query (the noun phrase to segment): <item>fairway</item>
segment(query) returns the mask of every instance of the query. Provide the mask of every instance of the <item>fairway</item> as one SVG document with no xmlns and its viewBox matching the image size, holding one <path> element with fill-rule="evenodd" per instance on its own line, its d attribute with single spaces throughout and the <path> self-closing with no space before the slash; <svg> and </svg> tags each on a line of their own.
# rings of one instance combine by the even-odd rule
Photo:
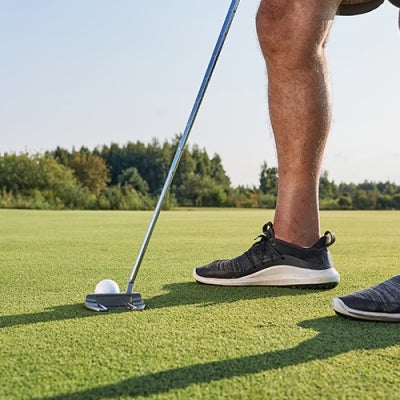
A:
<svg viewBox="0 0 400 400">
<path fill-rule="evenodd" d="M 218 287 L 195 284 L 191 269 L 217 258 L 233 257 L 248 249 L 264 224 L 273 217 L 273 210 L 184 209 L 162 212 L 137 277 L 135 289 L 140 292 L 147 307 L 143 312 L 118 311 L 97 313 L 86 310 L 83 305 L 86 294 L 92 292 L 97 282 L 106 278 L 115 280 L 124 289 L 153 212 L 108 212 L 0 210 L 0 399 L 54 399 L 58 400 L 127 399 L 398 399 L 400 382 L 400 324 L 352 321 L 337 317 L 331 307 L 333 297 L 372 285 L 400 272 L 400 212 L 378 211 L 364 212 L 342 211 L 322 212 L 322 231 L 335 231 L 337 241 L 330 249 L 341 278 L 340 286 L 327 291 L 258 287 Z"/>
</svg>

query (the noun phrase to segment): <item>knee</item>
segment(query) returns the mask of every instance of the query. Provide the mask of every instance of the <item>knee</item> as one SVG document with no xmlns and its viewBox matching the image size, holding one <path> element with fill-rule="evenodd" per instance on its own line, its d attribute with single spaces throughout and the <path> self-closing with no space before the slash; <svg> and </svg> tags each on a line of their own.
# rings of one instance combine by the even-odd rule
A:
<svg viewBox="0 0 400 400">
<path fill-rule="evenodd" d="M 304 65 L 319 55 L 321 50 L 325 47 L 325 39 L 321 33 L 321 26 L 317 26 L 317 19 L 309 19 L 305 10 L 299 8 L 299 2 L 276 0 L 262 0 L 256 16 L 256 26 L 259 43 L 267 64 L 271 64 L 277 62 L 280 64 L 290 64 L 294 66 Z"/>
<path fill-rule="evenodd" d="M 256 16 L 256 25 L 257 33 L 261 49 L 266 60 L 268 60 L 277 56 L 285 56 L 292 50 L 291 46 L 293 34 L 292 29 L 294 28 L 289 24 L 290 14 L 290 9 L 289 5 L 290 1 L 282 2 L 278 5 L 276 1 L 262 0 Z"/>
</svg>

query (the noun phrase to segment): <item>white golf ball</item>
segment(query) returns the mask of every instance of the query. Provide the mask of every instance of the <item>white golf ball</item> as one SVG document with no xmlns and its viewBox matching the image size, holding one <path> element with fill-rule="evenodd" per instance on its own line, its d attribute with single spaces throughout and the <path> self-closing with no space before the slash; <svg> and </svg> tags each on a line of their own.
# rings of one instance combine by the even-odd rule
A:
<svg viewBox="0 0 400 400">
<path fill-rule="evenodd" d="M 110 279 L 106 279 L 101 281 L 96 285 L 95 289 L 95 293 L 102 294 L 107 294 L 120 293 L 120 289 L 117 283 L 114 281 Z"/>
</svg>

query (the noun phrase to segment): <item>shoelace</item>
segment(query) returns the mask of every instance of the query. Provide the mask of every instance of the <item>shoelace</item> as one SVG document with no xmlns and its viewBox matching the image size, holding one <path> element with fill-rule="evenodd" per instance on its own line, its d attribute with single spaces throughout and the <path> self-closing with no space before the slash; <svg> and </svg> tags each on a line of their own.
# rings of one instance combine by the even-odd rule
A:
<svg viewBox="0 0 400 400">
<path fill-rule="evenodd" d="M 263 226 L 263 234 L 258 235 L 254 240 L 261 239 L 253 244 L 250 249 L 245 252 L 245 254 L 253 265 L 253 256 L 258 255 L 254 248 L 260 246 L 261 246 L 261 254 L 265 254 L 268 258 L 272 259 L 282 256 L 276 249 L 271 246 L 268 246 L 268 241 L 274 238 L 273 224 L 270 221 Z"/>
</svg>

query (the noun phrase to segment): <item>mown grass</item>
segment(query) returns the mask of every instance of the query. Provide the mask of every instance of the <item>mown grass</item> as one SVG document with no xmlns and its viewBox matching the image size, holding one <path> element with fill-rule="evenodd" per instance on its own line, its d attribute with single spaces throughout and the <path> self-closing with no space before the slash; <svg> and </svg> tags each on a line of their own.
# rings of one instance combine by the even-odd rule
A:
<svg viewBox="0 0 400 400">
<path fill-rule="evenodd" d="M 124 288 L 151 216 L 151 212 L 97 212 L 0 210 L 0 399 L 9 399 L 189 399 L 398 399 L 400 379 L 400 324 L 351 321 L 337 317 L 331 309 L 331 298 L 378 282 L 400 272 L 400 212 L 322 212 L 322 229 L 334 230 L 338 241 L 331 249 L 343 280 L 337 288 L 327 291 L 311 291 L 281 288 L 229 288 L 198 285 L 191 279 L 192 268 L 216 258 L 236 256 L 248 248 L 264 223 L 273 218 L 272 210 L 183 210 L 162 212 L 136 282 L 136 288 L 142 295 L 148 308 L 142 312 L 112 312 L 101 314 L 88 311 L 82 306 L 85 297 L 103 277 L 114 279 Z"/>
</svg>

